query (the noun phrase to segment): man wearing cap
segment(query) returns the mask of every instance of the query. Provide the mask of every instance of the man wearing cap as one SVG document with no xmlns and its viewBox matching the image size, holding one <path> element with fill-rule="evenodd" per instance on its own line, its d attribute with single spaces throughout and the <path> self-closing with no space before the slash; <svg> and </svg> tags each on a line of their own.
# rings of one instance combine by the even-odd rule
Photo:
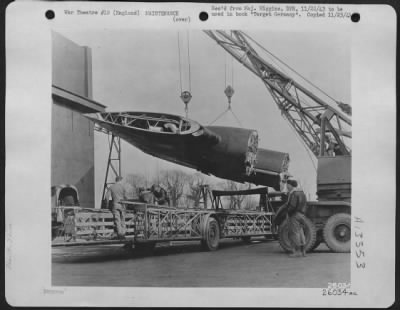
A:
<svg viewBox="0 0 400 310">
<path fill-rule="evenodd" d="M 107 192 L 106 198 L 107 208 L 109 208 L 109 200 L 111 195 L 113 203 L 110 209 L 111 209 L 114 219 L 114 228 L 117 234 L 117 238 L 124 239 L 126 230 L 125 225 L 125 207 L 121 204 L 121 200 L 127 199 L 127 193 L 122 181 L 124 179 L 120 176 L 116 176 L 116 183 L 110 186 Z"/>
<path fill-rule="evenodd" d="M 288 199 L 286 204 L 287 208 L 287 214 L 288 236 L 293 248 L 292 251 L 294 252 L 289 256 L 295 257 L 306 256 L 305 249 L 305 244 L 306 242 L 302 224 L 301 222 L 300 213 L 305 213 L 306 203 L 306 197 L 304 193 L 301 189 L 297 188 L 298 184 L 296 180 L 288 179 L 286 183 L 289 194 Z"/>
</svg>

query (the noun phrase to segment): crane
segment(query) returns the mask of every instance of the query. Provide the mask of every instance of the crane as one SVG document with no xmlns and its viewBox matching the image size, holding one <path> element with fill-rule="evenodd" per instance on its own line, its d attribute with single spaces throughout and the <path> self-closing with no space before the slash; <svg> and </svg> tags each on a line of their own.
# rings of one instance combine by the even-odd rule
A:
<svg viewBox="0 0 400 310">
<path fill-rule="evenodd" d="M 318 162 L 317 175 L 317 190 L 318 202 L 308 202 L 309 208 L 306 215 L 311 218 L 315 226 L 316 233 L 315 248 L 323 241 L 333 250 L 339 252 L 350 252 L 351 203 L 351 141 L 352 135 L 351 106 L 334 99 L 314 85 L 314 91 L 299 82 L 301 75 L 284 63 L 245 33 L 241 31 L 204 30 L 206 34 L 246 68 L 259 77 L 268 90 L 281 113 L 303 142 L 307 150 L 316 156 Z M 298 79 L 288 75 L 278 64 L 279 62 L 294 72 Z M 284 234 L 280 234 L 281 245 L 288 248 L 287 240 L 282 240 Z M 274 57 L 270 61 L 259 51 Z M 311 231 L 308 238 L 312 238 L 314 233 Z M 313 84 L 306 79 L 302 77 L 303 81 Z M 318 96 L 315 90 L 319 90 Z"/>
<path fill-rule="evenodd" d="M 232 36 L 223 31 L 217 31 L 207 30 L 204 32 L 214 40 L 238 61 L 262 80 L 283 115 L 315 156 L 326 156 L 327 154 L 324 144 L 326 137 L 324 133 L 328 132 L 332 133 L 338 145 L 337 152 L 343 155 L 350 155 L 351 151 L 350 147 L 346 143 L 342 137 L 351 138 L 351 131 L 342 129 L 351 125 L 351 118 L 329 104 L 286 74 L 275 65 L 260 56 L 250 42 L 256 42 L 247 35 L 240 31 L 232 31 Z M 342 102 L 337 103 L 343 106 Z"/>
</svg>

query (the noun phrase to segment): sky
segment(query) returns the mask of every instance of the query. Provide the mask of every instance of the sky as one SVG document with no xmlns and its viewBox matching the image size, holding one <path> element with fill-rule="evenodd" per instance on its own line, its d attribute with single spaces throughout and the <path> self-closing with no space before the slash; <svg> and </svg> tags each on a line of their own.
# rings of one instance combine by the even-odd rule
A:
<svg viewBox="0 0 400 310">
<path fill-rule="evenodd" d="M 232 84 L 231 73 L 233 67 L 233 85 L 235 92 L 232 98 L 232 109 L 244 128 L 256 129 L 259 134 L 259 147 L 290 153 L 290 161 L 289 171 L 302 185 L 309 198 L 315 199 L 316 185 L 316 172 L 311 160 L 314 155 L 309 155 L 297 135 L 280 113 L 275 103 L 260 79 L 236 61 L 202 31 L 179 31 L 181 54 L 182 82 L 183 90 L 191 89 L 192 99 L 189 105 L 189 117 L 203 125 L 208 125 L 229 106 L 224 92 L 225 86 L 225 69 L 227 73 L 227 83 Z M 180 98 L 178 31 L 132 30 L 90 30 L 74 31 L 66 29 L 60 33 L 80 45 L 89 46 L 92 50 L 93 99 L 107 106 L 107 111 L 140 111 L 165 112 L 184 116 L 184 106 Z M 338 33 L 245 31 L 256 41 L 337 100 L 351 104 L 350 91 L 350 78 L 351 62 L 350 37 Z M 160 170 L 177 168 L 187 171 L 194 171 L 147 155 L 123 141 L 122 146 L 122 174 L 139 173 L 151 178 Z M 107 135 L 95 133 L 95 162 L 96 170 L 95 195 L 100 197 L 103 185 L 108 153 Z M 214 125 L 242 127 L 232 114 L 228 113 L 219 119 Z M 191 82 L 189 86 L 187 45 L 189 39 Z M 310 88 L 308 84 L 298 79 L 305 87 Z"/>
</svg>

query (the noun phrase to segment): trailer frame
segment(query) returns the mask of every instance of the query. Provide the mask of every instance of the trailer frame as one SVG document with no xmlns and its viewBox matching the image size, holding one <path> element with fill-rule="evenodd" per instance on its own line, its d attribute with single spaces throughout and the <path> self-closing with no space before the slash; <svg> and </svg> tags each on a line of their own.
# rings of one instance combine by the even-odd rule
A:
<svg viewBox="0 0 400 310">
<path fill-rule="evenodd" d="M 65 219 L 73 219 L 75 234 L 81 239 L 55 242 L 51 246 L 65 246 L 123 243 L 129 243 L 138 248 L 142 246 L 153 247 L 160 242 L 183 241 L 200 241 L 206 250 L 217 250 L 220 238 L 241 238 L 248 241 L 252 237 L 262 236 L 267 237 L 272 237 L 276 235 L 273 225 L 273 219 L 275 215 L 274 209 L 269 198 L 267 187 L 242 191 L 211 191 L 213 199 L 212 200 L 211 209 L 201 208 L 188 208 L 170 207 L 144 203 L 131 200 L 125 200 L 121 202 L 126 210 L 126 217 L 127 235 L 125 240 L 113 240 L 107 239 L 114 231 L 111 211 L 102 209 L 85 209 L 77 207 L 60 207 Z M 260 194 L 260 200 L 262 195 L 268 197 L 262 211 L 222 209 L 221 196 L 240 195 L 249 195 Z"/>
</svg>

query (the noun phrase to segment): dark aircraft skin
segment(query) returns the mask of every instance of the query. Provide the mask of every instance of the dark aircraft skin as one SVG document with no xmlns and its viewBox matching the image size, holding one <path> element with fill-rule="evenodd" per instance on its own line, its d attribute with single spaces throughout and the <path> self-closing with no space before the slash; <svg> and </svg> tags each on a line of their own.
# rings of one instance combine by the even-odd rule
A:
<svg viewBox="0 0 400 310">
<path fill-rule="evenodd" d="M 288 154 L 264 149 L 258 148 L 258 134 L 255 130 L 231 127 L 213 126 L 203 126 L 192 120 L 179 116 L 163 113 L 137 112 L 104 112 L 104 113 L 84 114 L 102 128 L 121 138 L 146 153 L 165 160 L 201 171 L 206 174 L 211 174 L 221 178 L 228 179 L 239 182 L 248 182 L 260 185 L 269 186 L 279 190 L 280 180 L 279 174 L 287 171 L 289 159 Z"/>
</svg>

